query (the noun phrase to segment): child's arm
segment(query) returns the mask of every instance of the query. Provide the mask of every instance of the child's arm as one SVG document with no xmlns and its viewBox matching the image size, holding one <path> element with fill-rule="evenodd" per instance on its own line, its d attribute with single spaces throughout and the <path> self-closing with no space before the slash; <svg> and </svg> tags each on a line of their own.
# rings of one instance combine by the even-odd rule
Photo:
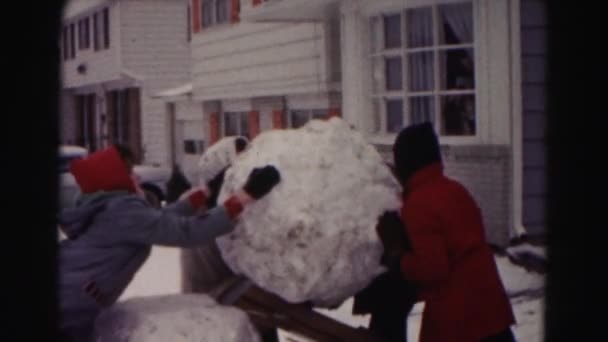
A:
<svg viewBox="0 0 608 342">
<path fill-rule="evenodd" d="M 182 216 L 170 211 L 153 209 L 142 204 L 137 207 L 133 206 L 129 212 L 134 223 L 129 231 L 124 232 L 126 240 L 136 243 L 160 245 L 178 247 L 194 247 L 211 241 L 217 237 L 231 232 L 235 225 L 235 220 L 247 202 L 246 196 L 241 195 L 231 197 L 222 205 L 202 214 L 186 217 Z"/>
<path fill-rule="evenodd" d="M 229 233 L 235 226 L 234 220 L 240 213 L 245 205 L 254 199 L 258 199 L 267 194 L 280 180 L 280 173 L 273 166 L 267 166 L 263 168 L 257 168 L 252 171 L 243 189 L 231 197 L 220 206 L 199 215 L 188 217 L 179 216 L 172 212 L 153 209 L 141 202 L 133 203 L 133 208 L 129 208 L 129 215 L 127 219 L 133 220 L 132 228 L 128 231 L 121 232 L 127 241 L 145 244 L 154 244 L 181 247 L 192 247 L 210 242 L 217 237 Z M 192 199 L 192 195 L 184 195 L 191 201 L 198 203 L 205 202 L 199 198 Z"/>
</svg>

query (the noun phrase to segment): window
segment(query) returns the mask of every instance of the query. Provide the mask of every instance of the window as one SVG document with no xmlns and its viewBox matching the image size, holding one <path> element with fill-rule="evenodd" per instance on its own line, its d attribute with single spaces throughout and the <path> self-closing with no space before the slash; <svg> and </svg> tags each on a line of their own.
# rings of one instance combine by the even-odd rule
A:
<svg viewBox="0 0 608 342">
<path fill-rule="evenodd" d="M 62 43 L 63 60 L 68 60 L 69 58 L 69 31 L 67 26 L 64 26 L 62 32 Z"/>
<path fill-rule="evenodd" d="M 106 8 L 98 12 L 93 15 L 93 40 L 94 50 L 96 51 L 109 48 L 110 42 L 109 14 L 109 10 L 110 9 Z"/>
<path fill-rule="evenodd" d="M 222 112 L 222 136 L 230 136 L 241 135 L 250 138 L 250 134 L 248 120 L 248 112 Z"/>
<path fill-rule="evenodd" d="M 215 25 L 229 22 L 230 20 L 231 7 L 233 2 L 229 0 L 202 0 L 202 4 L 201 8 L 202 12 L 202 27 L 209 27 Z"/>
<path fill-rule="evenodd" d="M 89 19 L 88 17 L 78 21 L 78 34 L 79 50 L 88 49 L 90 46 L 90 38 L 89 23 Z"/>
<path fill-rule="evenodd" d="M 104 49 L 108 49 L 110 45 L 110 36 L 109 15 L 109 9 L 105 8 L 102 13 L 103 13 L 103 45 Z"/>
<path fill-rule="evenodd" d="M 294 128 L 298 128 L 303 126 L 309 121 L 313 119 L 323 119 L 327 118 L 328 111 L 324 109 L 309 109 L 307 110 L 292 110 L 288 111 L 287 119 L 285 122 L 287 127 Z"/>
<path fill-rule="evenodd" d="M 432 121 L 442 136 L 470 136 L 476 134 L 473 17 L 472 2 L 463 2 L 406 9 L 401 12 L 372 17 L 370 21 L 371 29 L 372 100 L 374 108 L 377 112 L 376 121 L 376 129 L 382 133 L 396 133 L 404 126 L 425 121 Z"/>
<path fill-rule="evenodd" d="M 99 31 L 100 21 L 98 13 L 94 13 L 96 14 L 93 14 L 93 40 L 94 50 L 96 51 L 100 50 L 100 36 Z"/>
<path fill-rule="evenodd" d="M 74 59 L 75 57 L 76 52 L 76 47 L 75 40 L 76 42 L 75 33 L 75 24 L 73 23 L 69 25 L 69 53 L 70 59 Z"/>
<path fill-rule="evenodd" d="M 185 154 L 189 154 L 200 155 L 204 152 L 204 140 L 187 139 L 183 141 L 184 147 L 183 145 L 184 152 Z"/>
</svg>

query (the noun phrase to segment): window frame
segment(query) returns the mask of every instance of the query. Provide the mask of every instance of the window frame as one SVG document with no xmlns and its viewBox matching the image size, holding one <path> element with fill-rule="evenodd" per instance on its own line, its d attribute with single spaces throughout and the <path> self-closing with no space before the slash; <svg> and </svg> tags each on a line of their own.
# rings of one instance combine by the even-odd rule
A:
<svg viewBox="0 0 608 342">
<path fill-rule="evenodd" d="M 329 109 L 318 107 L 313 108 L 290 108 L 284 111 L 284 116 L 285 128 L 294 129 L 300 128 L 305 125 L 309 122 L 314 119 L 319 119 L 319 113 L 321 113 L 323 119 L 327 119 L 329 115 Z M 295 128 L 294 125 L 293 114 L 296 112 L 302 112 L 306 114 L 307 118 L 305 122 L 301 125 Z"/>
<path fill-rule="evenodd" d="M 219 134 L 220 138 L 231 136 L 245 136 L 249 138 L 251 135 L 251 126 L 249 122 L 249 112 L 245 111 L 221 111 L 219 114 Z M 237 131 L 235 134 L 226 134 L 226 115 L 232 115 L 237 114 L 237 123 L 236 127 Z M 243 133 L 243 120 L 246 123 L 248 132 Z"/>
<path fill-rule="evenodd" d="M 201 0 L 200 10 L 201 12 L 201 19 L 200 21 L 201 29 L 207 29 L 218 26 L 229 24 L 232 22 L 231 17 L 233 1 L 229 0 Z M 220 5 L 225 3 L 226 9 L 225 18 L 223 17 L 220 18 Z"/>
<path fill-rule="evenodd" d="M 412 113 L 409 109 L 412 98 L 432 97 L 431 104 L 434 109 L 430 116 L 441 140 L 452 142 L 471 142 L 480 140 L 481 132 L 479 103 L 480 99 L 480 75 L 479 71 L 480 53 L 478 29 L 478 4 L 476 0 L 460 1 L 430 2 L 419 2 L 414 5 L 404 7 L 402 3 L 398 6 L 366 13 L 366 29 L 369 33 L 369 45 L 365 52 L 370 71 L 366 77 L 371 81 L 368 93 L 370 105 L 376 116 L 372 135 L 384 136 L 397 134 L 389 131 L 387 126 L 388 116 L 386 103 L 390 100 L 399 99 L 403 100 L 402 113 L 403 128 L 410 123 Z M 441 111 L 443 98 L 453 95 L 474 96 L 474 111 L 475 133 L 468 135 L 453 135 L 443 134 L 442 124 L 443 116 Z M 472 13 L 472 41 L 468 43 L 452 44 L 442 43 L 440 37 L 440 17 L 439 6 L 457 4 L 470 4 Z M 465 49 L 473 51 L 473 73 L 474 87 L 470 89 L 442 89 L 441 82 L 441 72 L 445 70 L 445 66 L 441 60 L 445 51 Z M 432 12 L 433 36 L 433 44 L 422 47 L 407 47 L 407 10 L 420 8 L 431 8 Z M 411 54 L 418 52 L 433 52 L 433 83 L 432 89 L 424 91 L 410 91 L 409 76 L 409 62 Z M 400 46 L 396 48 L 385 48 L 385 26 L 384 17 L 399 14 L 400 22 Z M 401 90 L 387 90 L 386 57 L 397 57 L 401 59 Z M 373 73 L 377 71 L 377 62 L 380 62 L 382 90 L 375 89 L 377 83 Z"/>
</svg>

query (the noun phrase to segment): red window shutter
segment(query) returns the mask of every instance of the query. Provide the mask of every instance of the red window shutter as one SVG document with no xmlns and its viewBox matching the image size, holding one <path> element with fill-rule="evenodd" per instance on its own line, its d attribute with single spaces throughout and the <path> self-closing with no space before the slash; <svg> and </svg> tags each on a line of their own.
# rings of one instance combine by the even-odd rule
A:
<svg viewBox="0 0 608 342">
<path fill-rule="evenodd" d="M 192 0 L 192 33 L 196 33 L 200 32 L 201 28 L 201 17 L 202 13 L 201 8 L 201 0 Z"/>
<path fill-rule="evenodd" d="M 284 112 L 281 110 L 276 110 L 272 112 L 272 118 L 273 128 L 278 129 L 286 128 L 285 127 L 284 116 Z"/>
<path fill-rule="evenodd" d="M 239 22 L 240 4 L 240 0 L 231 0 L 231 4 L 230 8 L 231 12 L 231 22 L 234 23 L 235 23 Z"/>
<path fill-rule="evenodd" d="M 210 127 L 209 146 L 210 146 L 219 140 L 220 132 L 219 112 L 213 112 L 212 114 L 211 112 L 209 119 L 211 120 L 209 121 Z"/>
<path fill-rule="evenodd" d="M 327 118 L 329 119 L 333 117 L 341 117 L 341 115 L 340 108 L 329 108 Z"/>
<path fill-rule="evenodd" d="M 253 6 L 254 6 L 258 5 L 262 3 L 262 0 L 253 0 Z"/>
<path fill-rule="evenodd" d="M 260 132 L 260 118 L 259 111 L 250 111 L 249 114 L 248 119 L 249 123 L 250 137 L 252 139 L 256 137 Z"/>
</svg>

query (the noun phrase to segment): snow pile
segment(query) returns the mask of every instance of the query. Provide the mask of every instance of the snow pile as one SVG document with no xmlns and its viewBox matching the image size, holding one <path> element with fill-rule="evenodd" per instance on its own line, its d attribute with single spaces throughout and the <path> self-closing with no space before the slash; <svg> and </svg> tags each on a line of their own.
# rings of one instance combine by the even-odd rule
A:
<svg viewBox="0 0 608 342">
<path fill-rule="evenodd" d="M 242 187 L 253 168 L 271 164 L 281 171 L 281 182 L 267 196 L 249 205 L 241 215 L 241 220 L 233 233 L 217 240 L 224 259 L 235 273 L 245 275 L 261 287 L 280 296 L 290 302 L 312 301 L 319 306 L 332 306 L 338 304 L 364 287 L 383 270 L 379 263 L 383 248 L 375 230 L 378 217 L 386 210 L 400 209 L 400 186 L 374 147 L 367 143 L 361 134 L 353 130 L 338 117 L 329 121 L 313 120 L 300 129 L 267 131 L 256 138 L 247 151 L 237 157 L 225 177 L 219 200 L 224 201 L 230 193 Z"/>
<path fill-rule="evenodd" d="M 544 276 L 538 273 L 528 271 L 522 267 L 514 264 L 510 261 L 508 257 L 495 256 L 495 260 L 504 286 L 509 296 L 512 297 L 524 294 L 531 294 L 544 290 Z"/>
<path fill-rule="evenodd" d="M 199 181 L 201 184 L 205 184 L 215 177 L 218 174 L 226 167 L 231 164 L 236 157 L 237 153 L 236 151 L 235 140 L 239 137 L 233 136 L 225 137 L 213 144 L 201 157 L 198 165 Z"/>
<path fill-rule="evenodd" d="M 172 295 L 134 298 L 117 304 L 102 312 L 96 321 L 95 332 L 95 342 L 156 342 L 179 341 L 201 342 L 260 341 L 259 336 L 245 313 L 235 308 L 222 306 L 209 297 L 204 295 L 187 294 L 189 295 Z"/>
</svg>

